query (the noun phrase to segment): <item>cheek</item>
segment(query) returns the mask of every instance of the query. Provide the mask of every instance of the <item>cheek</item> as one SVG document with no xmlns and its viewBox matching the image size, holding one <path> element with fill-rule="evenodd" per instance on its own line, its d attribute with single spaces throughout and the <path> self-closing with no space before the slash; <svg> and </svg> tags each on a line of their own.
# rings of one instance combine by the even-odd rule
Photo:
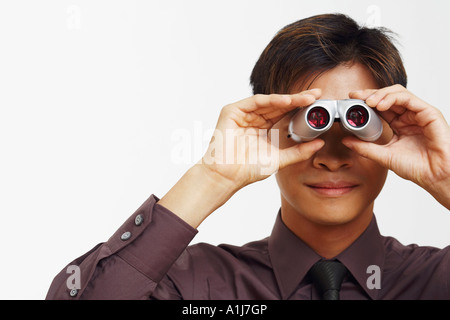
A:
<svg viewBox="0 0 450 320">
<path fill-rule="evenodd" d="M 289 190 L 294 183 L 293 182 L 294 173 L 292 169 L 292 166 L 288 166 L 278 171 L 275 176 L 276 178 L 277 183 L 282 193 L 284 193 L 284 190 Z"/>
<path fill-rule="evenodd" d="M 302 163 L 299 163 L 286 167 L 278 171 L 275 176 L 278 186 L 282 195 L 286 198 L 290 198 L 293 196 L 298 196 L 302 185 L 300 180 L 302 175 L 301 173 L 302 171 Z"/>
<path fill-rule="evenodd" d="M 383 187 L 387 177 L 388 169 L 385 168 L 379 165 L 375 162 L 371 160 L 365 158 L 361 158 L 360 161 L 362 174 L 365 178 L 365 185 L 369 193 L 376 197 L 380 192 Z"/>
</svg>

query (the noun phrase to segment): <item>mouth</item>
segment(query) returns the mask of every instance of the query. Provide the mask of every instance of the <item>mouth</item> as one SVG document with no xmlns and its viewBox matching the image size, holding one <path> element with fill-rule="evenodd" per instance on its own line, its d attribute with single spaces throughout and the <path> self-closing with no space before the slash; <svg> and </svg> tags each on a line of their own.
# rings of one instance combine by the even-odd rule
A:
<svg viewBox="0 0 450 320">
<path fill-rule="evenodd" d="M 338 197 L 346 194 L 351 192 L 360 185 L 354 183 L 341 181 L 336 182 L 326 181 L 328 182 L 323 182 L 310 184 L 306 184 L 306 186 L 316 193 L 322 196 L 333 197 Z"/>
</svg>

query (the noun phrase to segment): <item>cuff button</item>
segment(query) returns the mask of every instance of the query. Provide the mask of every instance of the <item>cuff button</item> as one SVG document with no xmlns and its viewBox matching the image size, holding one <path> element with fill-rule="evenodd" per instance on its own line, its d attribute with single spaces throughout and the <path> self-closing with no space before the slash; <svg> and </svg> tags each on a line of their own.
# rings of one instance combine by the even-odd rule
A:
<svg viewBox="0 0 450 320">
<path fill-rule="evenodd" d="M 144 220 L 144 218 L 142 214 L 140 214 L 136 216 L 135 219 L 135 224 L 136 226 L 140 226 L 143 222 Z"/>
<path fill-rule="evenodd" d="M 72 298 L 73 297 L 77 296 L 78 292 L 79 291 L 75 288 L 74 288 L 70 290 L 69 294 Z"/>
<path fill-rule="evenodd" d="M 121 236 L 121 240 L 125 241 L 131 238 L 131 232 L 127 231 L 128 232 L 124 232 Z"/>
</svg>

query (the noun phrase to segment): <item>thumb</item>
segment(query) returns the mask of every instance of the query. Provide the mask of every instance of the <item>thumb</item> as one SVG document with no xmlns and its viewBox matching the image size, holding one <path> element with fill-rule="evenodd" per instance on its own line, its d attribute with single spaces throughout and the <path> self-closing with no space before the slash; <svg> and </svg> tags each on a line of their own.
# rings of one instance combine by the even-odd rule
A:
<svg viewBox="0 0 450 320">
<path fill-rule="evenodd" d="M 322 139 L 316 139 L 315 140 L 308 142 L 301 143 L 291 147 L 281 150 L 280 151 L 280 158 L 279 169 L 283 169 L 283 168 L 296 163 L 302 161 L 309 159 L 312 155 L 323 147 L 325 143 Z"/>
<path fill-rule="evenodd" d="M 354 137 L 346 137 L 341 141 L 345 146 L 354 151 L 363 157 L 374 161 L 385 167 L 389 167 L 390 158 L 390 154 L 386 147 L 375 143 L 363 141 Z"/>
</svg>

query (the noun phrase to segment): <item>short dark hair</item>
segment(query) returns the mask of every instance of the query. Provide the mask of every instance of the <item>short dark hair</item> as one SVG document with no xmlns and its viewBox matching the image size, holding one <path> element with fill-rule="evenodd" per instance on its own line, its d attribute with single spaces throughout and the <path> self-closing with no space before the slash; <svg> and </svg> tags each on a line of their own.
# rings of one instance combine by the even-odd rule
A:
<svg viewBox="0 0 450 320">
<path fill-rule="evenodd" d="M 288 25 L 279 31 L 264 50 L 254 67 L 250 79 L 254 94 L 288 93 L 294 85 L 305 85 L 307 81 L 312 80 L 321 73 L 342 64 L 357 62 L 369 68 L 379 86 L 384 87 L 396 84 L 407 85 L 407 75 L 399 52 L 393 43 L 393 33 L 385 28 L 375 28 L 361 27 L 351 18 L 343 14 L 324 14 L 303 19 Z M 298 83 L 299 79 L 304 83 Z"/>
</svg>

